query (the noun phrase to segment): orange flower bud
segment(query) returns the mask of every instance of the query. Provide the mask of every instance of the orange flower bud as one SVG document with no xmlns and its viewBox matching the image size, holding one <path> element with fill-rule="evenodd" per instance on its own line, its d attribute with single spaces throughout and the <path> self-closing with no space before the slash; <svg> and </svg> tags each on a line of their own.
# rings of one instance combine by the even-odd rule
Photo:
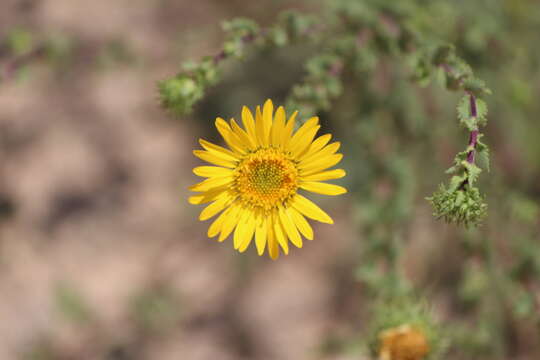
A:
<svg viewBox="0 0 540 360">
<path fill-rule="evenodd" d="M 379 351 L 379 360 L 422 360 L 429 353 L 429 346 L 425 335 L 420 331 L 408 325 L 403 325 L 398 327 L 386 330 L 380 333 L 379 338 L 379 342 L 380 346 Z"/>
</svg>

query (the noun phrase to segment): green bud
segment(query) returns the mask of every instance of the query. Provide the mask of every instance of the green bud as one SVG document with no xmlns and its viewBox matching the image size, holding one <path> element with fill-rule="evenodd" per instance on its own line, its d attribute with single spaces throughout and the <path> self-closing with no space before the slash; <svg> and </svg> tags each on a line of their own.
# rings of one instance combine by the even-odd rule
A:
<svg viewBox="0 0 540 360">
<path fill-rule="evenodd" d="M 432 204 L 434 211 L 433 215 L 438 218 L 443 218 L 446 222 L 451 223 L 462 224 L 468 227 L 469 225 L 478 226 L 486 216 L 487 212 L 487 204 L 484 203 L 484 199 L 480 194 L 478 189 L 467 184 L 464 186 L 456 186 L 464 177 L 453 176 L 450 188 L 448 190 L 442 183 L 438 190 L 432 196 L 426 199 Z"/>
<path fill-rule="evenodd" d="M 447 348 L 449 342 L 434 319 L 431 311 L 424 301 L 418 301 L 407 296 L 381 302 L 373 307 L 371 323 L 369 324 L 368 343 L 373 358 L 385 359 L 387 355 L 395 355 L 395 359 L 430 360 L 441 359 Z"/>
<path fill-rule="evenodd" d="M 202 98 L 204 92 L 200 85 L 194 80 L 182 74 L 181 76 L 162 81 L 158 84 L 162 105 L 167 109 L 178 115 L 186 114 L 191 111 L 194 104 Z"/>
</svg>

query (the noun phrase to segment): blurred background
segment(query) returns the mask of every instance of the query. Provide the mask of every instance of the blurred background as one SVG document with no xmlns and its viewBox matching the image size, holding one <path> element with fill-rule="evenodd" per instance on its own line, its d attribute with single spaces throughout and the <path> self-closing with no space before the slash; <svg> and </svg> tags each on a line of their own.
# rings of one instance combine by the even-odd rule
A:
<svg viewBox="0 0 540 360">
<path fill-rule="evenodd" d="M 228 62 L 224 82 L 211 89 L 192 115 L 175 119 L 160 108 L 155 83 L 178 72 L 181 62 L 219 53 L 223 39 L 220 22 L 239 16 L 251 17 L 263 26 L 273 23 L 281 10 L 292 9 L 316 13 L 324 10 L 320 1 L 166 0 L 0 0 L 0 359 L 160 359 L 220 360 L 259 359 L 367 359 L 358 346 L 369 326 L 372 278 L 365 266 L 366 246 L 388 236 L 401 240 L 399 266 L 406 279 L 428 299 L 436 319 L 452 332 L 453 344 L 448 359 L 540 359 L 540 254 L 539 250 L 540 176 L 540 5 L 534 0 L 428 1 L 439 37 L 455 44 L 457 51 L 493 89 L 486 139 L 492 150 L 491 172 L 482 174 L 481 186 L 489 204 L 489 216 L 482 228 L 466 230 L 435 220 L 425 199 L 442 181 L 455 153 L 465 146 L 468 135 L 458 127 L 454 108 L 460 96 L 434 86 L 422 88 L 407 81 L 407 68 L 394 59 L 377 59 L 377 69 L 360 85 L 351 82 L 329 112 L 321 114 L 324 130 L 343 142 L 349 194 L 336 199 L 316 198 L 335 220 L 335 225 L 314 224 L 316 239 L 274 262 L 250 249 L 243 256 L 235 252 L 230 241 L 220 244 L 206 237 L 207 224 L 197 221 L 200 208 L 187 204 L 188 186 L 199 180 L 190 172 L 199 162 L 192 154 L 199 138 L 218 141 L 213 125 L 215 117 L 238 117 L 242 105 L 254 106 L 269 98 L 281 104 L 292 85 L 303 77 L 303 62 L 312 50 L 299 47 L 258 54 L 244 62 Z M 490 241 L 495 249 L 484 265 L 479 243 Z"/>
</svg>

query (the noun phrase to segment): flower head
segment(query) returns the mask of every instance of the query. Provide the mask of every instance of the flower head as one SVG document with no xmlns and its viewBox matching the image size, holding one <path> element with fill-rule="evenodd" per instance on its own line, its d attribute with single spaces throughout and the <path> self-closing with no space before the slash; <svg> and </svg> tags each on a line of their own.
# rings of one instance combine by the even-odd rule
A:
<svg viewBox="0 0 540 360">
<path fill-rule="evenodd" d="M 200 143 L 204 150 L 195 150 L 193 154 L 215 166 L 200 166 L 193 169 L 194 174 L 208 179 L 190 187 L 192 191 L 200 193 L 189 198 L 191 204 L 211 203 L 200 213 L 199 220 L 206 220 L 219 214 L 208 229 L 208 237 L 217 237 L 221 242 L 233 233 L 234 248 L 241 252 L 245 251 L 254 239 L 259 255 L 263 254 L 266 247 L 271 258 L 276 259 L 281 249 L 287 255 L 289 251 L 289 241 L 297 247 L 302 248 L 302 237 L 313 240 L 313 230 L 306 218 L 332 224 L 333 220 L 315 204 L 297 192 L 301 189 L 327 195 L 339 195 L 346 192 L 346 188 L 321 181 L 342 178 L 346 172 L 342 169 L 327 170 L 341 161 L 343 155 L 337 153 L 340 146 L 339 142 L 328 144 L 331 138 L 330 134 L 315 137 L 320 127 L 318 118 L 314 117 L 305 122 L 298 130 L 294 132 L 296 112 L 287 120 L 284 108 L 280 106 L 275 112 L 271 100 L 267 100 L 262 110 L 258 106 L 254 115 L 246 106 L 242 110 L 243 129 L 233 118 L 228 122 L 218 117 L 215 124 L 229 149 L 225 148 L 200 139 Z"/>
<path fill-rule="evenodd" d="M 398 327 L 386 330 L 380 333 L 379 338 L 380 345 L 379 352 L 379 360 L 423 360 L 430 350 L 426 336 L 420 331 L 409 325 L 403 325 Z"/>
</svg>

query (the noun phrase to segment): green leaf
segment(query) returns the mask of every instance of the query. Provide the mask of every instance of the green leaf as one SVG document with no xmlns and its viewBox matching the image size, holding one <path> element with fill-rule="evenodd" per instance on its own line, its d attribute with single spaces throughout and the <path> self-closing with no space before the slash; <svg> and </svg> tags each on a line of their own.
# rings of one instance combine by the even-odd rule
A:
<svg viewBox="0 0 540 360">
<path fill-rule="evenodd" d="M 485 85 L 485 82 L 477 78 L 472 77 L 464 80 L 463 84 L 464 90 L 473 94 L 477 97 L 478 97 L 484 94 L 488 94 L 488 95 L 492 93 L 490 89 Z"/>
<path fill-rule="evenodd" d="M 292 40 L 295 40 L 301 37 L 308 35 L 308 29 L 315 24 L 315 20 L 312 16 L 303 14 L 295 11 L 283 11 L 279 16 L 279 26 L 282 26 Z"/>
<path fill-rule="evenodd" d="M 483 170 L 474 164 L 467 161 L 463 161 L 462 164 L 465 169 L 466 169 L 467 175 L 467 179 L 468 183 L 472 186 L 477 180 L 479 176 L 482 171 Z"/>
<path fill-rule="evenodd" d="M 482 150 L 477 150 L 477 160 L 481 168 L 485 169 L 488 172 L 490 172 L 490 155 L 489 150 L 487 147 Z"/>
<path fill-rule="evenodd" d="M 192 109 L 193 105 L 202 98 L 204 94 L 204 90 L 197 82 L 186 75 L 180 75 L 177 77 L 171 78 L 158 83 L 158 87 L 161 99 L 162 106 L 167 109 L 178 115 L 189 113 Z"/>
<path fill-rule="evenodd" d="M 236 38 L 245 36 L 252 35 L 259 31 L 259 27 L 257 23 L 251 19 L 243 18 L 239 17 L 222 23 L 222 27 L 224 31 L 228 32 L 229 38 Z"/>
<path fill-rule="evenodd" d="M 465 174 L 459 176 L 457 175 L 453 176 L 450 181 L 449 191 L 454 192 L 452 191 L 457 191 L 467 179 L 467 175 Z"/>
<path fill-rule="evenodd" d="M 457 108 L 458 118 L 462 126 L 466 128 L 470 131 L 473 131 L 478 129 L 477 117 L 473 117 L 471 113 L 470 99 L 470 95 L 465 95 L 459 100 Z"/>
<path fill-rule="evenodd" d="M 480 99 L 481 98 L 476 98 L 476 106 L 477 112 L 478 124 L 481 126 L 485 126 L 487 122 L 487 118 L 488 110 L 487 105 L 484 100 Z"/>
<path fill-rule="evenodd" d="M 448 63 L 449 58 L 454 55 L 455 49 L 454 45 L 450 44 L 445 44 L 443 45 L 438 47 L 434 52 L 433 59 L 432 61 L 435 66 L 438 66 L 445 63 Z"/>
</svg>

